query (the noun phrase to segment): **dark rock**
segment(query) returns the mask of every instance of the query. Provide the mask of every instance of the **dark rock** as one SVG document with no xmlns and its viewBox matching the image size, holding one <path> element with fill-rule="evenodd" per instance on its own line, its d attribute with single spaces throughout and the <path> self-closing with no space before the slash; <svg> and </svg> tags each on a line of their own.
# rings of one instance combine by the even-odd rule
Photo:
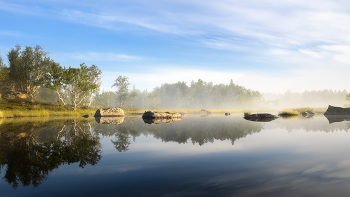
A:
<svg viewBox="0 0 350 197">
<path fill-rule="evenodd" d="M 88 118 L 90 116 L 88 115 L 83 115 L 84 118 Z"/>
<path fill-rule="evenodd" d="M 306 112 L 302 112 L 302 116 L 306 118 L 310 118 L 314 116 L 314 113 L 310 111 L 304 111 Z"/>
<path fill-rule="evenodd" d="M 244 119 L 251 121 L 262 122 L 269 122 L 278 118 L 279 117 L 268 113 L 258 113 L 260 114 L 254 114 L 246 115 L 245 114 Z"/>
<path fill-rule="evenodd" d="M 336 107 L 329 105 L 328 109 L 327 110 L 324 114 L 325 115 L 350 115 L 350 108 L 346 108 Z"/>
<path fill-rule="evenodd" d="M 226 116 L 232 115 L 229 113 L 225 113 Z"/>
<path fill-rule="evenodd" d="M 123 117 L 125 116 L 124 111 L 120 108 L 101 108 L 97 110 L 94 116 L 97 117 Z"/>
</svg>

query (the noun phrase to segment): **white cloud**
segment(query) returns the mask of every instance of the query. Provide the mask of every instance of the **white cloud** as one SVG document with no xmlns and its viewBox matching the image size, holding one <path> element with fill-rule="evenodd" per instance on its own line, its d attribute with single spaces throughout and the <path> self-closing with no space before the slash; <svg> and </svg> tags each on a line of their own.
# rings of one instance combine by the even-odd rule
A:
<svg viewBox="0 0 350 197">
<path fill-rule="evenodd" d="M 74 60 L 89 61 L 128 61 L 139 60 L 143 59 L 142 57 L 126 55 L 125 54 L 109 53 L 85 52 L 87 53 L 53 53 L 49 55 L 55 60 L 58 61 Z"/>
<path fill-rule="evenodd" d="M 333 58 L 337 61 L 343 63 L 349 64 L 350 62 L 350 45 L 330 45 L 328 46 L 322 46 L 319 48 L 333 52 L 332 55 Z"/>
<path fill-rule="evenodd" d="M 322 54 L 320 53 L 308 50 L 304 50 L 300 49 L 298 51 L 302 53 L 310 56 L 316 58 L 321 58 L 322 56 Z"/>
</svg>

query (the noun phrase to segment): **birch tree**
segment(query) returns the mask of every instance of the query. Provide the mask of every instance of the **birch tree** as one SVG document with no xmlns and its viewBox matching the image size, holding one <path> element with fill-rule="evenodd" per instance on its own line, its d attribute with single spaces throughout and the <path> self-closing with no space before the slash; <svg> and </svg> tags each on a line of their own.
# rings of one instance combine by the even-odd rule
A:
<svg viewBox="0 0 350 197">
<path fill-rule="evenodd" d="M 87 67 L 83 62 L 81 65 L 80 63 L 80 68 L 73 68 L 69 67 L 68 69 L 65 69 L 63 74 L 64 86 L 63 84 L 64 89 L 70 93 L 74 110 L 76 109 L 78 105 L 82 103 L 89 95 L 92 95 L 90 93 L 95 91 L 100 87 L 99 83 L 96 79 L 100 78 L 101 71 L 94 65 L 90 67 Z M 95 78 L 95 80 L 91 79 Z"/>
<path fill-rule="evenodd" d="M 123 105 L 129 98 L 129 93 L 128 86 L 131 84 L 128 81 L 128 77 L 119 76 L 115 81 L 115 83 L 111 86 L 117 88 L 116 95 L 117 93 L 117 102 L 118 102 L 120 107 L 123 107 Z"/>
</svg>

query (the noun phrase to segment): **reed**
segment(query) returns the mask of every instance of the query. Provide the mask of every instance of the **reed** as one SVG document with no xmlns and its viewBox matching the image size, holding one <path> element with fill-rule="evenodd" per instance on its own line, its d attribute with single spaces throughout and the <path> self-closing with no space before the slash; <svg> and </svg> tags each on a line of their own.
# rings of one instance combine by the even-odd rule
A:
<svg viewBox="0 0 350 197">
<path fill-rule="evenodd" d="M 298 111 L 290 110 L 283 110 L 281 113 L 280 111 L 278 115 L 282 117 L 295 116 L 299 116 L 299 112 Z"/>
</svg>

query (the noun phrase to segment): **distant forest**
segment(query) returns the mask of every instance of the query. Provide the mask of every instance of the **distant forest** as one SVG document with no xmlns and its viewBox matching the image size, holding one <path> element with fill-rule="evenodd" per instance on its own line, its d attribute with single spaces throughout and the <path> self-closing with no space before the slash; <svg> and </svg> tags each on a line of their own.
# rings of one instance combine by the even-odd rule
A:
<svg viewBox="0 0 350 197">
<path fill-rule="evenodd" d="M 53 103 L 54 104 L 72 106 L 73 109 L 86 106 L 111 107 L 154 109 L 198 109 L 200 108 L 211 109 L 215 108 L 220 109 L 232 109 L 241 108 L 245 109 L 268 108 L 273 108 L 277 109 L 291 107 L 327 107 L 329 104 L 339 106 L 345 106 L 350 100 L 350 95 L 346 90 L 340 91 L 325 90 L 321 91 L 307 91 L 300 93 L 293 93 L 289 91 L 283 94 L 262 94 L 258 91 L 247 89 L 234 83 L 232 78 L 228 84 L 215 84 L 201 80 L 193 81 L 189 84 L 185 82 L 170 83 L 164 83 L 150 91 L 146 90 L 142 91 L 132 87 L 127 76 L 120 76 L 116 79 L 112 87 L 116 91 L 100 91 L 102 71 L 95 65 L 88 66 L 83 63 L 78 68 L 64 67 L 57 63 L 48 56 L 49 53 L 45 51 L 38 45 L 34 48 L 26 46 L 23 50 L 18 44 L 16 47 L 10 50 L 6 55 L 8 59 L 8 67 L 4 62 L 0 53 L 0 98 L 8 100 L 12 100 L 18 97 L 25 97 L 34 101 L 37 99 Z"/>
</svg>

